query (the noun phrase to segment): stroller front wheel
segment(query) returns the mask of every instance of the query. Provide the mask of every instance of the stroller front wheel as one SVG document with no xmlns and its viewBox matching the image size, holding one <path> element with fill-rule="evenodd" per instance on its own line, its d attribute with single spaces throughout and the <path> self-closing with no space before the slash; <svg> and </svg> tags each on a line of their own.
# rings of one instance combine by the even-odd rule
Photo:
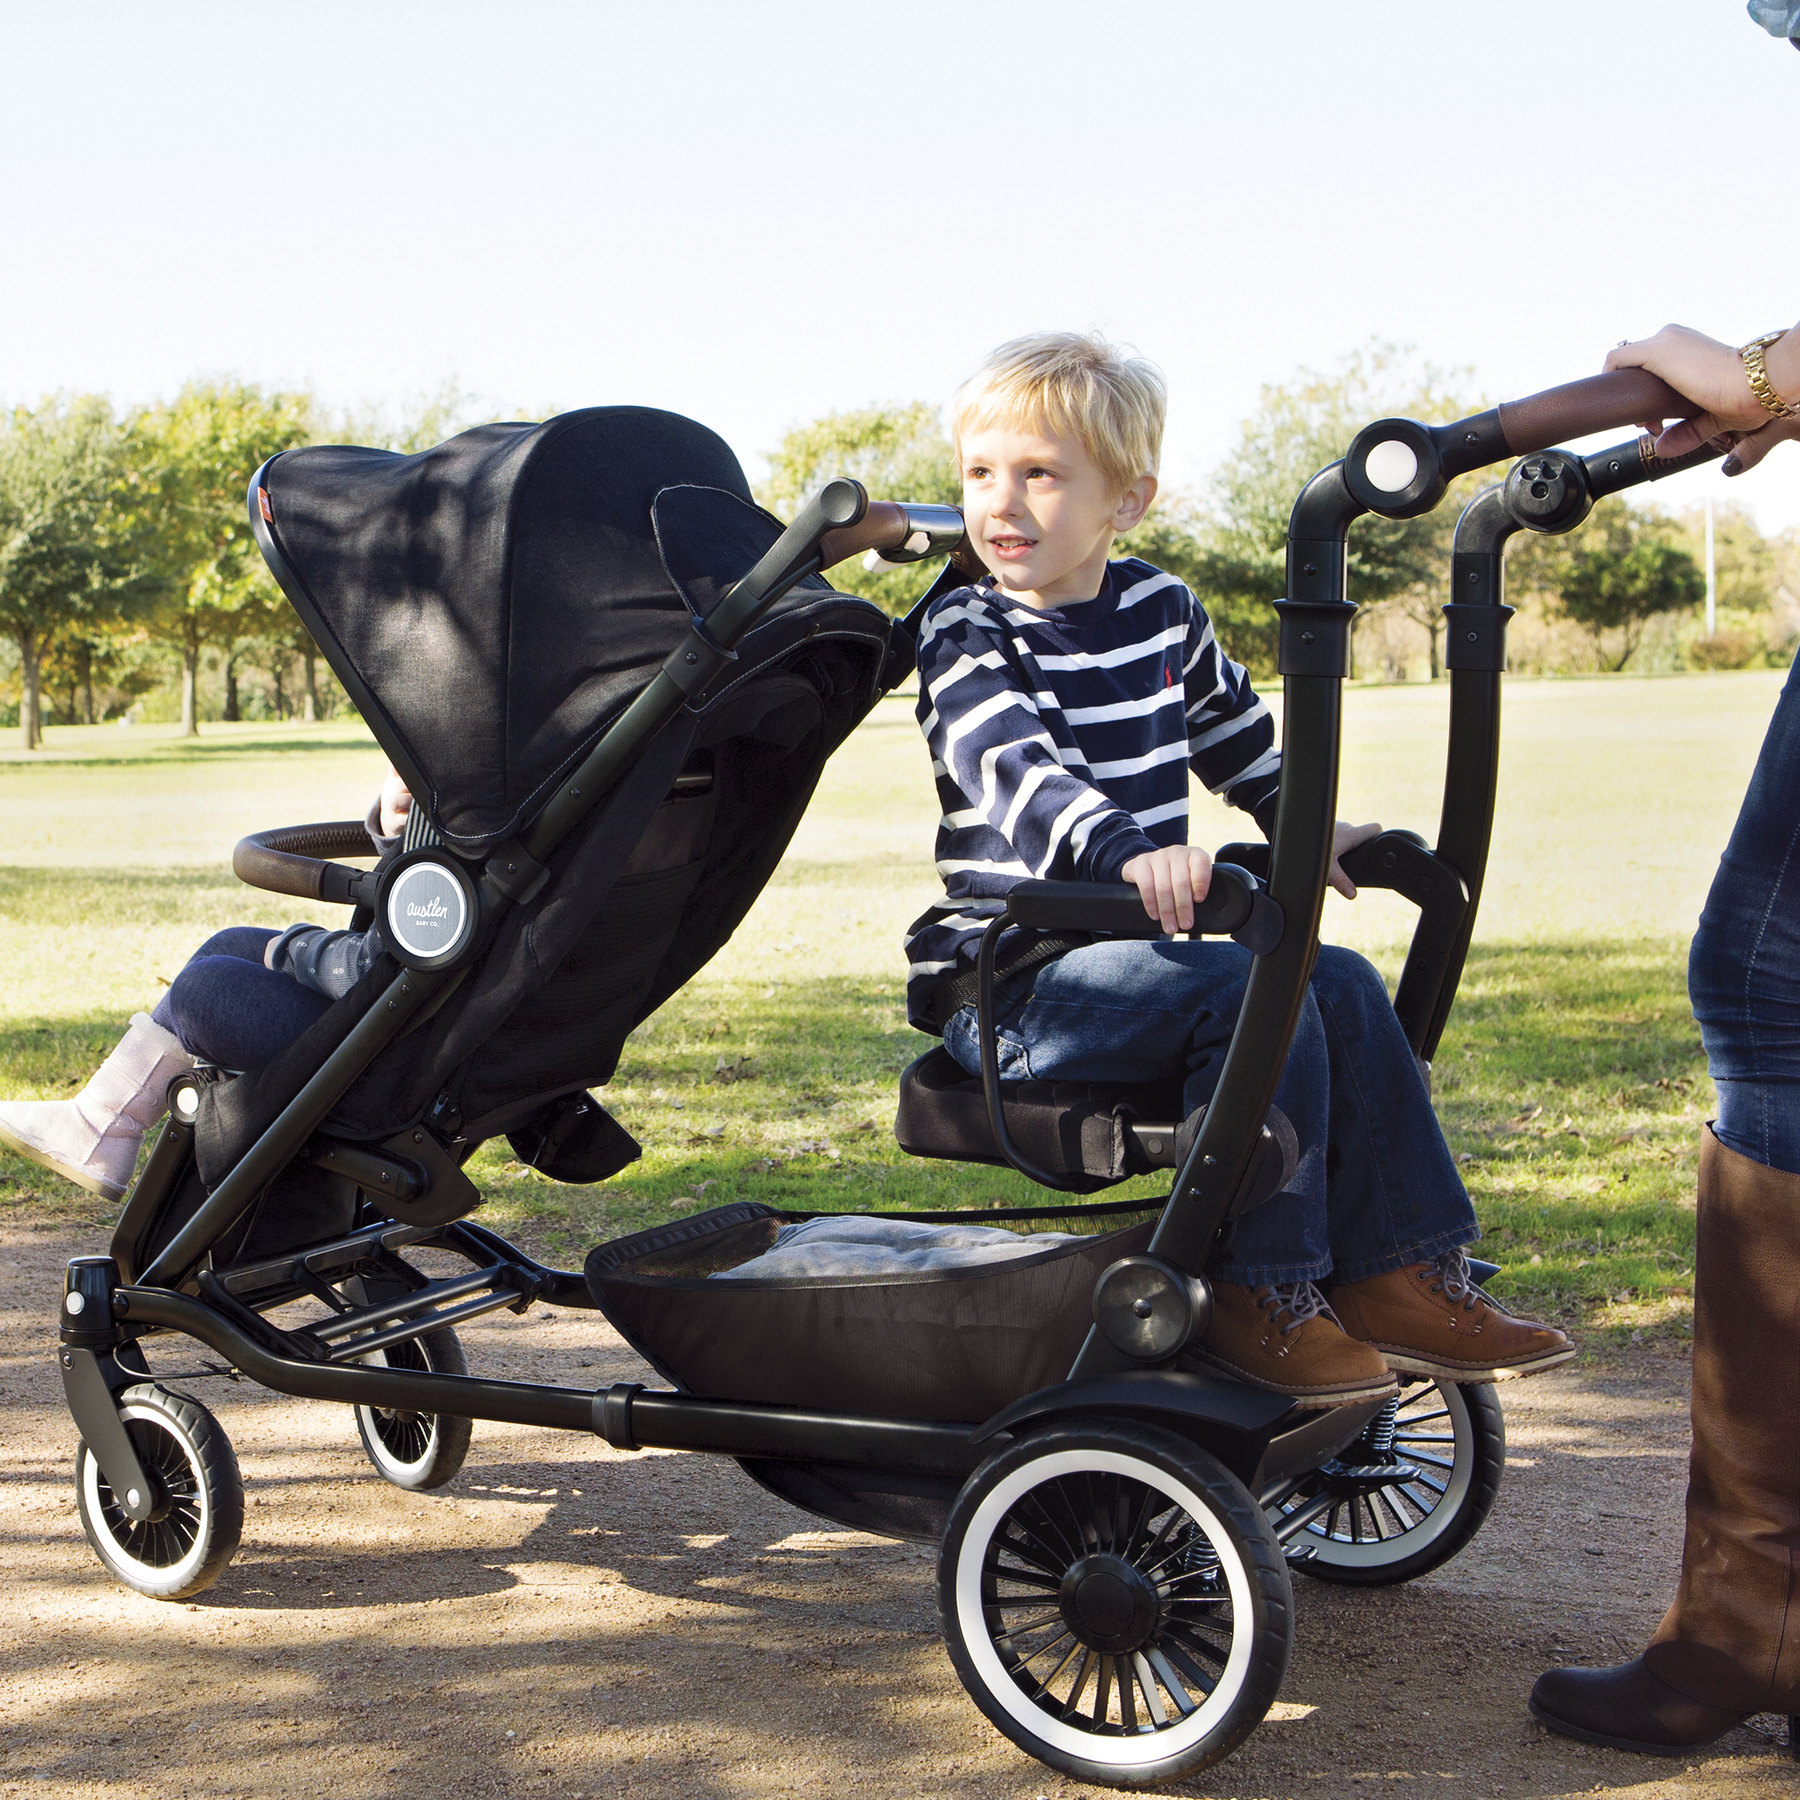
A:
<svg viewBox="0 0 1800 1800">
<path fill-rule="evenodd" d="M 1155 1426 L 1096 1422 L 1051 1426 L 1013 1442 L 972 1474 L 953 1507 L 938 1559 L 938 1597 L 947 1646 L 958 1676 L 989 1721 L 1028 1754 L 1074 1778 L 1137 1789 L 1193 1774 L 1226 1757 L 1255 1728 L 1277 1696 L 1292 1644 L 1292 1596 L 1283 1556 L 1255 1499 L 1221 1463 L 1178 1435 Z"/>
<path fill-rule="evenodd" d="M 118 1395 L 119 1414 L 146 1473 L 160 1490 L 157 1512 L 149 1520 L 133 1520 L 120 1504 L 84 1441 L 77 1450 L 75 1478 L 78 1509 L 85 1535 L 100 1560 L 118 1580 L 141 1594 L 162 1599 L 183 1599 L 211 1585 L 229 1564 L 242 1539 L 244 1492 L 236 1458 L 226 1434 L 211 1413 L 195 1401 L 152 1384 L 136 1384 Z"/>
<path fill-rule="evenodd" d="M 360 1405 L 355 1408 L 359 1434 L 370 1461 L 386 1480 L 407 1491 L 426 1491 L 445 1485 L 460 1471 L 471 1442 L 472 1422 L 467 1418 Z M 378 1354 L 390 1367 L 459 1375 L 469 1374 L 466 1356 L 454 1331 L 447 1327 L 389 1346 Z"/>
</svg>

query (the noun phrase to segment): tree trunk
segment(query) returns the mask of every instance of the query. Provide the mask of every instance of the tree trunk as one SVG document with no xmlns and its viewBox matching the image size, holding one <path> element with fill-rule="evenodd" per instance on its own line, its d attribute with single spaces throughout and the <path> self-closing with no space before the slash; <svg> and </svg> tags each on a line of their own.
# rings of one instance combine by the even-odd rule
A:
<svg viewBox="0 0 1800 1800">
<path fill-rule="evenodd" d="M 277 721 L 285 721 L 288 717 L 288 707 L 284 684 L 284 672 L 280 664 L 273 664 L 270 670 L 273 688 L 273 700 Z"/>
<path fill-rule="evenodd" d="M 1429 677 L 1433 682 L 1440 678 L 1439 623 L 1435 619 L 1427 623 L 1429 646 Z"/>
<path fill-rule="evenodd" d="M 181 733 L 182 737 L 199 737 L 199 730 L 197 713 L 197 678 L 202 646 L 197 636 L 191 630 L 181 646 L 183 669 L 182 686 Z"/>
<path fill-rule="evenodd" d="M 17 633 L 21 662 L 21 697 L 20 718 L 22 745 L 25 750 L 30 751 L 40 747 L 40 671 L 44 645 L 41 637 L 28 628 L 20 627 Z"/>
<path fill-rule="evenodd" d="M 83 640 L 77 647 L 77 664 L 83 699 L 82 718 L 87 725 L 96 724 L 93 683 L 93 645 Z"/>
<path fill-rule="evenodd" d="M 222 719 L 227 722 L 240 722 L 239 688 L 237 670 L 238 653 L 234 652 L 226 657 L 224 665 L 225 689 Z"/>
<path fill-rule="evenodd" d="M 317 686 L 316 671 L 317 656 L 315 652 L 308 651 L 302 653 L 305 680 L 304 721 L 310 724 L 319 721 L 322 716 Z"/>
</svg>

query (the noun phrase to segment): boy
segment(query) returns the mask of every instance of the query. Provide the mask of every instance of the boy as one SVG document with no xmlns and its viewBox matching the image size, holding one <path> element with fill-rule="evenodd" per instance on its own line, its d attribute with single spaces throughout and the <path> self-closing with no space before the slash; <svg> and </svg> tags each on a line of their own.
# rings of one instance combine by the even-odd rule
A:
<svg viewBox="0 0 1800 1800">
<path fill-rule="evenodd" d="M 933 603 L 919 637 L 919 711 L 943 802 L 936 858 L 948 895 L 909 931 L 909 1016 L 930 1031 L 934 991 L 972 966 L 979 934 L 1016 880 L 1043 878 L 1132 883 L 1166 932 L 1187 927 L 1210 882 L 1210 855 L 1186 844 L 1188 769 L 1270 830 L 1280 774 L 1271 718 L 1242 669 L 1221 654 L 1203 609 L 1180 581 L 1136 559 L 1108 560 L 1114 537 L 1141 522 L 1154 498 L 1165 404 L 1161 375 L 1095 337 L 1046 333 L 1004 344 L 955 396 L 952 419 L 970 547 L 989 573 Z M 1216 1314 L 1200 1355 L 1241 1377 L 1319 1406 L 1391 1394 L 1395 1371 L 1471 1381 L 1534 1373 L 1575 1354 L 1562 1332 L 1505 1314 L 1472 1285 L 1462 1247 L 1479 1232 L 1380 975 L 1353 952 L 1324 946 L 1276 1100 L 1298 1132 L 1302 1160 L 1289 1188 L 1238 1221 L 1211 1258 Z M 1089 944 L 999 983 L 997 1016 L 1003 1079 L 1147 1081 L 1181 1072 L 1190 1114 L 1211 1096 L 1242 998 L 1250 957 L 1233 943 L 1164 940 Z M 980 1071 L 974 1006 L 966 1005 L 944 1022 L 944 1044 L 965 1070 Z M 1337 856 L 1380 828 L 1338 826 Z M 1313 1283 L 1334 1271 L 1338 1281 L 1329 1309 Z M 1333 885 L 1355 894 L 1334 858 Z"/>
</svg>

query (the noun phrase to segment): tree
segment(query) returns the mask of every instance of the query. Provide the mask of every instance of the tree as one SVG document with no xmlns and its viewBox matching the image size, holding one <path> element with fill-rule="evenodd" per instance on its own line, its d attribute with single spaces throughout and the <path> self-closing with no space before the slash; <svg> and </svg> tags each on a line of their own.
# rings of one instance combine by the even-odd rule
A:
<svg viewBox="0 0 1800 1800">
<path fill-rule="evenodd" d="M 39 747 L 44 657 L 57 633 L 77 624 L 92 626 L 117 616 L 134 599 L 139 572 L 134 544 L 118 502 L 125 472 L 120 431 L 107 400 L 88 395 L 74 400 L 47 400 L 35 410 L 16 409 L 0 430 L 0 622 L 17 647 L 20 660 L 22 741 L 27 750 Z"/>
<path fill-rule="evenodd" d="M 270 456 L 312 439 L 313 405 L 306 393 L 269 393 L 248 384 L 188 384 L 173 403 L 142 416 L 135 432 L 137 457 L 149 478 L 152 517 L 157 538 L 160 591 L 148 623 L 153 635 L 176 650 L 182 666 L 182 735 L 198 736 L 197 676 L 207 645 L 253 634 L 243 630 L 245 611 L 280 601 L 255 546 L 246 517 L 245 495 L 250 474 Z"/>
<path fill-rule="evenodd" d="M 760 504 L 789 519 L 801 503 L 827 481 L 839 475 L 861 480 L 872 498 L 958 505 L 962 488 L 953 448 L 939 421 L 938 410 L 924 401 L 829 414 L 787 432 L 771 456 L 769 478 L 756 489 Z M 829 572 L 834 587 L 869 599 L 895 615 L 903 614 L 937 572 L 937 566 L 871 574 L 856 559 Z"/>
<path fill-rule="evenodd" d="M 1517 563 L 1522 585 L 1535 586 L 1553 596 L 1562 613 L 1591 636 L 1598 665 L 1611 673 L 1623 669 L 1637 650 L 1650 617 L 1693 607 L 1705 598 L 1705 577 L 1692 555 L 1682 546 L 1680 526 L 1662 514 L 1636 510 L 1616 496 L 1601 500 L 1586 523 L 1567 537 L 1540 538 L 1515 550 L 1508 564 Z M 1609 653 L 1605 640 L 1614 633 L 1615 654 Z"/>
</svg>

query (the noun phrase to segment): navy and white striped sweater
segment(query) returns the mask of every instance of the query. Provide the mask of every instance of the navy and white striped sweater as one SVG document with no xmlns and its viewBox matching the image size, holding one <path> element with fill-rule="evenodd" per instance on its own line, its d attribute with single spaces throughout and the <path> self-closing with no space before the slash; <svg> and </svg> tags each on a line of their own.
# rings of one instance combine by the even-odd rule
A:
<svg viewBox="0 0 1800 1800">
<path fill-rule="evenodd" d="M 942 811 L 935 860 L 947 897 L 913 923 L 907 935 L 909 1019 L 931 1031 L 931 996 L 938 983 L 972 966 L 980 932 L 1017 880 L 1035 878 L 1118 882 L 1123 864 L 1147 850 L 1187 841 L 1189 764 L 1208 787 L 1270 828 L 1280 762 L 1271 716 L 1241 667 L 1222 655 L 1204 609 L 1180 580 L 1134 558 L 1109 563 L 1098 597 L 1043 613 L 1013 602 L 990 579 L 943 595 L 928 610 L 920 635 L 918 716 L 930 748 Z"/>
</svg>

